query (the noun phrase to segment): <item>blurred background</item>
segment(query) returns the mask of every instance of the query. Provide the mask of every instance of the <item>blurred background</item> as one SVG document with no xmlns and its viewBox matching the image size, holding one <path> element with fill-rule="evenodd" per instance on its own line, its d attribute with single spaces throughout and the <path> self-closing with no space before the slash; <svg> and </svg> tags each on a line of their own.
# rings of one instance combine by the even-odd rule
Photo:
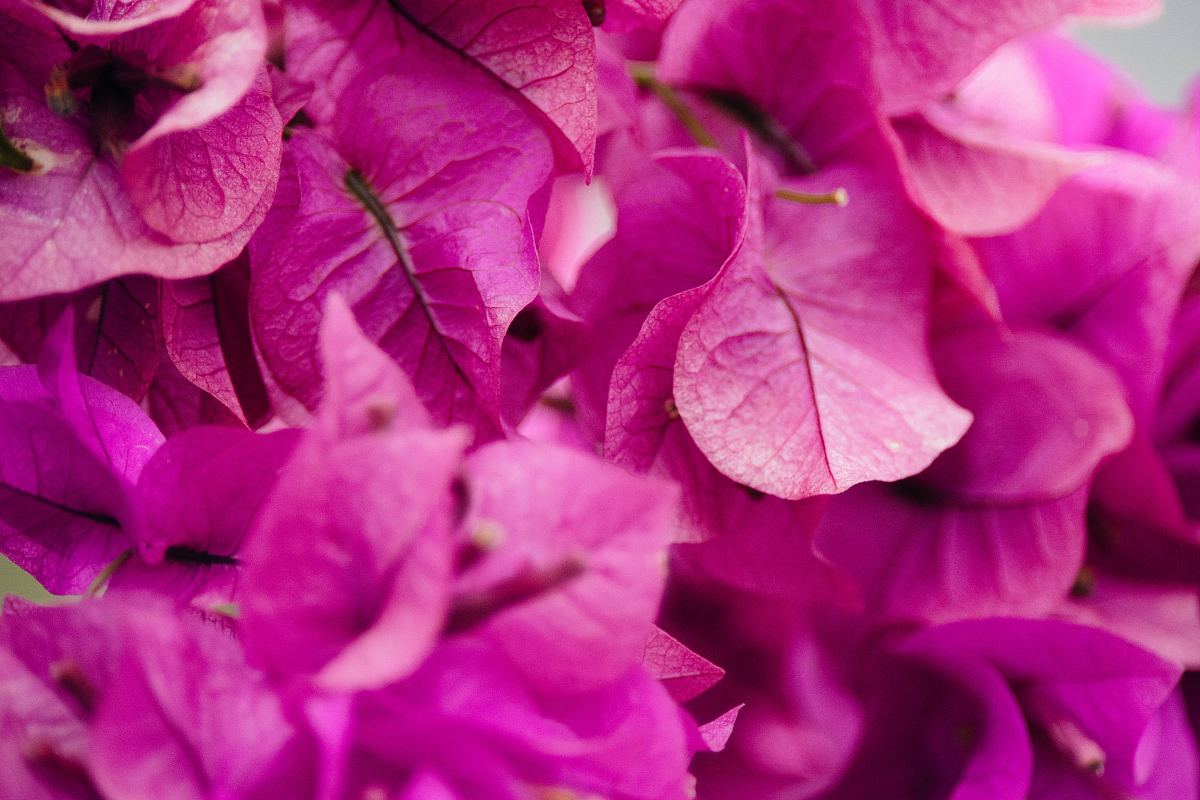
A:
<svg viewBox="0 0 1200 800">
<path fill-rule="evenodd" d="M 1124 68 L 1159 103 L 1171 105 L 1181 103 L 1194 76 L 1200 74 L 1200 0 L 1164 0 L 1164 13 L 1153 21 L 1133 28 L 1081 25 L 1075 31 L 1077 37 L 1090 48 Z M 0 594 L 14 593 L 37 599 L 50 597 L 34 580 L 0 556 Z"/>
<path fill-rule="evenodd" d="M 1155 20 L 1133 28 L 1124 28 L 1089 25 L 1078 27 L 1077 38 L 1095 51 L 1121 66 L 1144 87 L 1151 97 L 1161 103 L 1172 104 L 1179 103 L 1192 79 L 1200 70 L 1200 0 L 1164 0 L 1164 13 Z"/>
</svg>

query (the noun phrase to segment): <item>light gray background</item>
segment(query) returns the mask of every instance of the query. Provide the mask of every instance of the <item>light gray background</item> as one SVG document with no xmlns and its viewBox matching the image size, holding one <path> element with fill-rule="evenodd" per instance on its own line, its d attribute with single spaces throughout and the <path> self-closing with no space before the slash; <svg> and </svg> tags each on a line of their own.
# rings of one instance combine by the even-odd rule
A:
<svg viewBox="0 0 1200 800">
<path fill-rule="evenodd" d="M 1115 28 L 1091 25 L 1077 27 L 1076 34 L 1087 46 L 1120 65 L 1142 85 L 1153 98 L 1163 103 L 1177 104 L 1183 97 L 1185 89 L 1196 74 L 1200 72 L 1200 0 L 1165 0 L 1163 16 L 1149 23 L 1135 28 Z M 0 556 L 0 593 L 13 592 L 34 597 L 46 597 L 43 589 Z"/>
<path fill-rule="evenodd" d="M 1134 28 L 1105 27 L 1096 25 L 1078 26 L 1075 35 L 1089 47 L 1120 65 L 1141 84 L 1154 99 L 1163 103 L 1176 104 L 1183 98 L 1185 89 L 1200 70 L 1200 0 L 1164 0 L 1164 13 L 1155 20 Z"/>
</svg>

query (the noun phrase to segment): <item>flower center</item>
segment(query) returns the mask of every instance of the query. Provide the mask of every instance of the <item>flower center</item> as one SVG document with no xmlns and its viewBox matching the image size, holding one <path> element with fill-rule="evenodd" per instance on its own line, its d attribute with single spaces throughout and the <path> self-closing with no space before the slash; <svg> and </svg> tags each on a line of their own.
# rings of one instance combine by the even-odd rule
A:
<svg viewBox="0 0 1200 800">
<path fill-rule="evenodd" d="M 140 54 L 116 54 L 110 48 L 93 45 L 80 46 L 68 40 L 73 52 L 69 59 L 54 70 L 45 88 L 48 105 L 60 116 L 71 116 L 83 107 L 98 148 L 119 155 L 128 143 L 138 137 L 149 127 L 152 115 L 139 112 L 138 99 L 149 90 L 155 90 L 157 101 L 168 101 L 197 89 L 203 84 L 197 72 L 188 66 L 159 69 L 150 66 Z"/>
</svg>

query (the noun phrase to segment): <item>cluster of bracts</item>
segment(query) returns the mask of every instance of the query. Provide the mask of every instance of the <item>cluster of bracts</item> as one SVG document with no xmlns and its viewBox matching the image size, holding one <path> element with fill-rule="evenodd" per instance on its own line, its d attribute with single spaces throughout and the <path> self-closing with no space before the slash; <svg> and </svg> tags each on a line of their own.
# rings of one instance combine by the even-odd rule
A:
<svg viewBox="0 0 1200 800">
<path fill-rule="evenodd" d="M 1200 110 L 1164 110 L 1062 33 L 1079 17 L 1125 23 L 1156 11 L 1149 0 L 127 0 L 0 0 L 0 551 L 57 596 L 51 603 L 8 599 L 0 623 L 0 796 L 6 800 L 802 800 L 1196 800 L 1200 791 L 1200 598 L 1200 164 Z"/>
</svg>

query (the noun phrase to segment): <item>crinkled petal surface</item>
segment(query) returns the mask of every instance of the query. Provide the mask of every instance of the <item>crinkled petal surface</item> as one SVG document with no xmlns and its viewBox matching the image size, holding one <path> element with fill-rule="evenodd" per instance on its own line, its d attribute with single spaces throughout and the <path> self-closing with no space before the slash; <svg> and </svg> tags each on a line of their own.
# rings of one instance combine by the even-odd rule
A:
<svg viewBox="0 0 1200 800">
<path fill-rule="evenodd" d="M 186 379 L 221 403 L 244 424 L 255 426 L 265 421 L 270 415 L 269 401 L 251 341 L 248 311 L 249 268 L 247 255 L 243 254 L 208 277 L 162 283 L 162 322 L 163 344 L 173 364 Z"/>
<path fill-rule="evenodd" d="M 67 308 L 73 308 L 76 314 L 75 345 L 76 359 L 81 372 L 115 388 L 139 402 L 145 395 L 157 369 L 160 356 L 158 346 L 160 305 L 158 283 L 142 275 L 107 282 L 69 295 L 57 295 L 3 304 L 0 309 L 0 338 L 26 363 L 36 362 L 49 328 Z"/>
<path fill-rule="evenodd" d="M 538 283 L 530 205 L 549 177 L 550 155 L 546 139 L 520 107 L 494 92 L 488 80 L 437 45 L 411 32 L 385 45 L 391 55 L 378 72 L 363 76 L 342 95 L 332 138 L 310 131 L 297 132 L 290 141 L 277 202 L 252 246 L 251 320 L 278 411 L 287 418 L 304 417 L 303 406 L 314 407 L 320 386 L 315 343 L 324 298 L 335 290 L 349 301 L 368 336 L 399 361 L 437 421 L 468 421 L 482 438 L 495 436 L 500 426 L 500 351 L 508 324 L 536 295 Z"/>
<path fill-rule="evenodd" d="M 844 186 L 852 199 L 848 207 L 812 206 L 772 199 L 765 234 L 756 233 L 754 219 L 741 250 L 709 286 L 708 293 L 680 336 L 674 379 L 675 403 L 697 446 L 723 474 L 761 491 L 790 499 L 837 492 L 867 480 L 893 480 L 917 473 L 962 435 L 971 417 L 944 394 L 935 380 L 925 343 L 931 257 L 921 222 L 888 187 L 878 185 L 866 172 L 855 170 L 829 170 L 798 185 L 809 192 Z"/>
<path fill-rule="evenodd" d="M 621 161 L 639 161 L 642 167 L 616 196 L 618 223 L 616 233 L 583 267 L 571 298 L 582 316 L 592 325 L 593 335 L 588 357 L 578 364 L 572 376 L 583 425 L 603 431 L 611 377 L 616 362 L 631 344 L 651 309 L 666 297 L 701 285 L 713 277 L 736 249 L 745 224 L 746 204 L 744 180 L 734 166 L 722 157 L 703 151 L 661 152 L 647 164 L 642 153 L 630 150 Z"/>
<path fill-rule="evenodd" d="M 288 49 L 289 67 L 295 66 L 297 77 L 313 81 L 317 87 L 311 107 L 318 119 L 327 120 L 337 114 L 332 98 L 356 79 L 358 71 L 379 61 L 378 37 L 423 38 L 451 60 L 464 62 L 468 68 L 487 76 L 490 94 L 518 97 L 552 133 L 559 158 L 591 175 L 597 125 L 596 48 L 591 26 L 581 4 L 573 0 L 550 0 L 483 2 L 479 0 L 464 3 L 441 0 L 339 0 L 335 3 L 305 1 L 288 8 L 288 24 L 293 36 Z"/>
<path fill-rule="evenodd" d="M 680 702 L 687 702 L 715 685 L 724 674 L 724 670 L 691 650 L 661 629 L 656 626 L 645 643 L 642 661 L 651 674 L 663 683 L 673 698 Z"/>
<path fill-rule="evenodd" d="M 208 117 L 117 158 L 125 146 L 101 144 L 110 135 L 96 131 L 86 115 L 58 116 L 48 107 L 43 89 L 54 66 L 66 62 L 72 53 L 47 19 L 26 13 L 20 23 L 3 11 L 4 58 L 0 60 L 0 103 L 4 111 L 6 136 L 34 162 L 29 172 L 6 170 L 0 175 L 0 212 L 16 221 L 0 264 L 0 299 L 10 300 L 73 290 L 136 271 L 177 278 L 206 274 L 237 254 L 264 216 L 274 191 L 281 125 L 264 74 L 258 66 L 244 76 L 245 86 L 214 104 Z M 119 36 L 135 60 L 147 57 L 173 37 L 167 28 L 179 20 L 169 19 Z M 201 88 L 164 113 L 163 122 L 191 98 L 206 94 Z M 178 41 L 206 36 L 202 29 L 190 29 Z M 147 106 L 152 117 L 164 110 L 157 99 Z M 168 72 L 178 64 L 151 64 Z M 194 7 L 215 5 L 205 0 Z"/>
</svg>

